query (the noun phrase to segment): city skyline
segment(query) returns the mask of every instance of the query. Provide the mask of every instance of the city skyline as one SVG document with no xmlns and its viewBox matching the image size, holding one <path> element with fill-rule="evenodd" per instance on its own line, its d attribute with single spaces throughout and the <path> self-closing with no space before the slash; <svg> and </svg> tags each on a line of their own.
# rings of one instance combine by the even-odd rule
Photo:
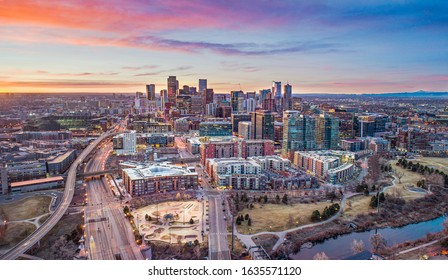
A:
<svg viewBox="0 0 448 280">
<path fill-rule="evenodd" d="M 150 5 L 143 1 L 94 1 L 87 6 L 81 1 L 21 1 L 20 5 L 14 1 L 3 0 L 0 12 L 0 49 L 4 55 L 0 59 L 0 92 L 105 92 L 145 92 L 145 84 L 155 84 L 157 93 L 166 88 L 167 76 L 176 76 L 180 86 L 185 85 L 198 86 L 198 79 L 207 79 L 209 88 L 213 88 L 216 93 L 227 93 L 233 90 L 254 91 L 270 88 L 271 81 L 289 82 L 293 87 L 293 93 L 371 93 L 417 91 L 446 91 L 448 87 L 447 55 L 446 46 L 448 42 L 446 13 L 448 5 L 445 1 L 376 1 L 362 4 L 352 1 L 333 3 L 329 1 L 216 1 L 212 3 L 201 0 L 193 1 L 153 1 Z"/>
</svg>

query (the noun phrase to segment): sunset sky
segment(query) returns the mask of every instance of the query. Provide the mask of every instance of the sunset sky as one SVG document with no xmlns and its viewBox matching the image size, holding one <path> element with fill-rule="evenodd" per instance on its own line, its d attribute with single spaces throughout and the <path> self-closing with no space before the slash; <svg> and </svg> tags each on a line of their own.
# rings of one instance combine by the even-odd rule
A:
<svg viewBox="0 0 448 280">
<path fill-rule="evenodd" d="M 157 92 L 165 88 L 168 75 L 177 75 L 180 85 L 197 86 L 199 77 L 208 79 L 209 87 L 220 93 L 236 90 L 252 91 L 270 87 L 272 80 L 292 83 L 294 93 L 367 93 L 413 91 L 421 90 L 448 91 L 448 0 L 404 1 L 340 0 L 336 1 L 252 0 L 116 0 L 100 1 L 0 0 L 0 92 L 127 92 L 144 91 L 146 83 L 155 83 Z"/>
</svg>

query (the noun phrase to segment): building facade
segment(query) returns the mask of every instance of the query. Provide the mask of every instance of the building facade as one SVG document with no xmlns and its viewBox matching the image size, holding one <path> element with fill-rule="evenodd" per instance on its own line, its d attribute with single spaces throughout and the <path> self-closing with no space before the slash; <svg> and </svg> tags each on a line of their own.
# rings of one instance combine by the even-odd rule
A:
<svg viewBox="0 0 448 280">
<path fill-rule="evenodd" d="M 157 164 L 137 165 L 132 168 L 126 168 L 122 169 L 122 173 L 123 183 L 128 193 L 132 196 L 138 196 L 175 191 L 194 190 L 198 188 L 198 174 L 192 171 L 187 168 L 175 165 L 171 165 L 166 163 L 155 163 Z"/>
</svg>

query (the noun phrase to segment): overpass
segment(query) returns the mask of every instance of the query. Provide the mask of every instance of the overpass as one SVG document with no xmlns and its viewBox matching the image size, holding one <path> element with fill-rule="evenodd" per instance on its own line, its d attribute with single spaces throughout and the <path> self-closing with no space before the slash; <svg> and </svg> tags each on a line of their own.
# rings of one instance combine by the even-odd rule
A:
<svg viewBox="0 0 448 280">
<path fill-rule="evenodd" d="M 100 177 L 102 177 L 105 175 L 115 173 L 119 171 L 118 167 L 114 169 L 111 169 L 98 171 L 92 172 L 81 173 L 77 174 L 77 178 L 83 178 L 84 180 L 88 180 Z"/>
<path fill-rule="evenodd" d="M 63 216 L 70 204 L 74 194 L 76 177 L 78 167 L 84 160 L 97 146 L 101 142 L 111 136 L 115 135 L 116 133 L 110 131 L 103 134 L 98 138 L 89 144 L 72 164 L 69 169 L 63 196 L 60 203 L 56 208 L 52 215 L 37 229 L 30 235 L 0 257 L 0 259 L 12 260 L 17 258 L 28 250 L 49 232 Z"/>
</svg>

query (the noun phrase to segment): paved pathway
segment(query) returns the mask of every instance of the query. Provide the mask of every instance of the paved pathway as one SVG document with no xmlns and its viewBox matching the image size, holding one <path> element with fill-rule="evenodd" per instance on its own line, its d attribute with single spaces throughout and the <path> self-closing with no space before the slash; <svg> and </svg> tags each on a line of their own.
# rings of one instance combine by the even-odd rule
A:
<svg viewBox="0 0 448 280">
<path fill-rule="evenodd" d="M 252 238 L 264 234 L 269 234 L 274 235 L 278 237 L 278 239 L 272 250 L 276 250 L 284 241 L 286 236 L 288 233 L 303 229 L 321 225 L 328 223 L 338 218 L 342 214 L 345 207 L 345 200 L 355 195 L 359 195 L 356 193 L 352 193 L 343 197 L 340 204 L 341 206 L 340 210 L 333 216 L 327 220 L 316 223 L 309 224 L 297 227 L 283 231 L 279 232 L 260 232 L 255 234 L 247 235 L 239 233 L 235 228 L 235 234 L 246 247 L 248 248 L 252 246 L 256 246 Z"/>
</svg>

